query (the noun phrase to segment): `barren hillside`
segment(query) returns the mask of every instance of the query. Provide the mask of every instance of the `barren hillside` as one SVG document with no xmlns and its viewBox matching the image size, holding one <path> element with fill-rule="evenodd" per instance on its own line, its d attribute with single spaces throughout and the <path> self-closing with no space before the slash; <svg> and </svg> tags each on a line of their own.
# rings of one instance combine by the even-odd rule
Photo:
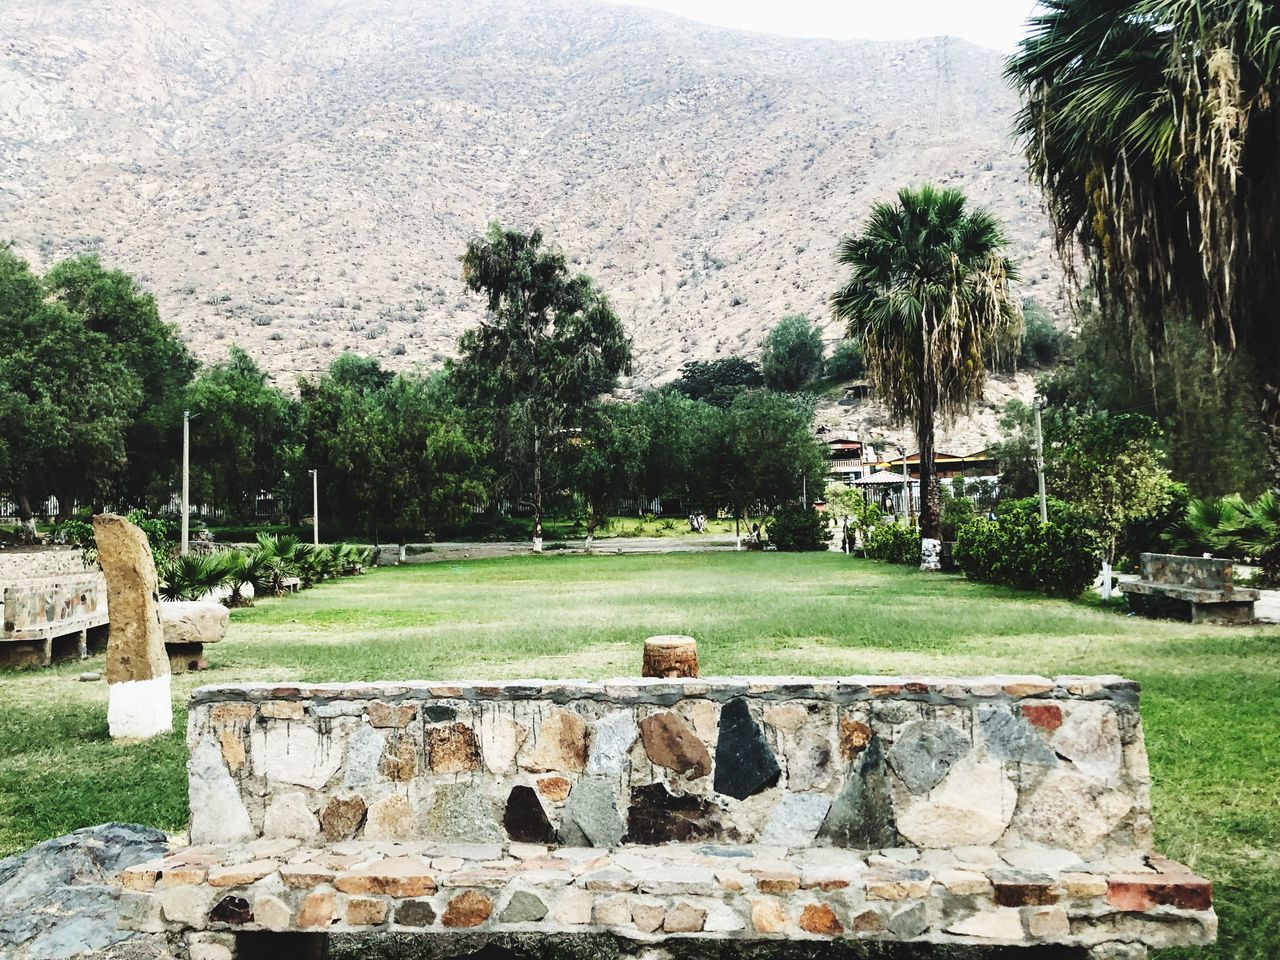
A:
<svg viewBox="0 0 1280 960">
<path fill-rule="evenodd" d="M 342 348 L 366 351 L 397 367 L 437 364 L 479 309 L 458 280 L 457 258 L 467 237 L 496 217 L 511 225 L 541 227 L 610 292 L 635 338 L 637 381 L 661 380 L 688 358 L 755 349 L 764 330 L 786 311 L 827 317 L 826 300 L 840 276 L 832 255 L 841 234 L 856 228 L 871 202 L 923 178 L 961 186 L 1008 222 L 1029 294 L 1056 305 L 1060 284 L 1044 219 L 1007 129 L 1016 101 L 1002 81 L 999 55 L 950 39 L 893 44 L 824 42 L 731 32 L 638 9 L 563 0 L 411 3 L 406 0 L 197 0 L 178 5 L 154 0 L 46 0 L 9 9 L 0 27 L 0 232 L 41 265 L 89 249 L 141 277 L 202 359 L 219 359 L 232 341 L 243 345 L 282 381 L 323 368 Z"/>
</svg>

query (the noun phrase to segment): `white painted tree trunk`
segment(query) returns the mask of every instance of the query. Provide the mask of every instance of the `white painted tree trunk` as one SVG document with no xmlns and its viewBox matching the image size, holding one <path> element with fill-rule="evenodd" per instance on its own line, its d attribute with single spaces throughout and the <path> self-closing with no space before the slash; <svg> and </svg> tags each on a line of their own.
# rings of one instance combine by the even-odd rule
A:
<svg viewBox="0 0 1280 960">
<path fill-rule="evenodd" d="M 1104 560 L 1102 564 L 1101 579 L 1101 597 L 1105 600 L 1111 599 L 1112 595 L 1112 567 L 1109 561 Z"/>
<path fill-rule="evenodd" d="M 937 572 L 941 570 L 941 552 L 942 548 L 941 541 L 937 539 L 925 538 L 921 540 L 921 557 L 920 570 L 928 572 Z"/>
<path fill-rule="evenodd" d="M 406 548 L 406 544 L 402 543 L 399 547 L 398 561 L 401 565 L 406 562 L 407 553 Z"/>
<path fill-rule="evenodd" d="M 541 554 L 543 551 L 543 538 L 539 536 L 540 537 L 534 537 L 532 541 L 532 551 L 536 554 Z"/>
<path fill-rule="evenodd" d="M 166 674 L 148 679 L 110 683 L 108 713 L 109 734 L 114 739 L 147 739 L 171 732 L 173 724 L 170 674 Z"/>
</svg>

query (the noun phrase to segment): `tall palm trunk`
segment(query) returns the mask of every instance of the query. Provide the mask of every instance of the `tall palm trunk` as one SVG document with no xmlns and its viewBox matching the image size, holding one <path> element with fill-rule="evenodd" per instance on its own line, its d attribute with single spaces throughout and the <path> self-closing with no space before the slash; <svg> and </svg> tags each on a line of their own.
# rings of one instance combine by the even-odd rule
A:
<svg viewBox="0 0 1280 960">
<path fill-rule="evenodd" d="M 920 452 L 920 514 L 921 556 L 920 569 L 926 571 L 937 571 L 941 569 L 941 543 L 940 498 L 935 469 L 935 440 L 934 415 L 932 409 L 924 409 L 920 415 L 917 430 L 917 436 Z"/>
</svg>

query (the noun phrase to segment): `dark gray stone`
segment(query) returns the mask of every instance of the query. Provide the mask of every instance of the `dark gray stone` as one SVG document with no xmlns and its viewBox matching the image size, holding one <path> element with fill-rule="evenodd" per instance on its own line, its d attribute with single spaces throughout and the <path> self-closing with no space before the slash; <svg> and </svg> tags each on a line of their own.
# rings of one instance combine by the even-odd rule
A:
<svg viewBox="0 0 1280 960">
<path fill-rule="evenodd" d="M 25 852 L 0 861 L 0 956 L 29 956 L 54 960 L 101 953 L 111 946 L 137 939 L 145 939 L 145 935 L 119 929 L 118 889 L 113 881 L 121 869 L 163 856 L 167 851 L 167 838 L 162 832 L 145 827 L 113 823 L 81 830 L 42 843 Z"/>
<path fill-rule="evenodd" d="M 620 843 L 626 831 L 626 825 L 618 809 L 614 789 L 611 780 L 597 777 L 585 777 L 574 785 L 568 797 L 562 817 L 559 836 L 561 845 L 577 846 L 613 847 Z"/>
<path fill-rule="evenodd" d="M 452 721 L 456 719 L 457 714 L 455 708 L 437 704 L 426 705 L 422 709 L 422 714 L 426 723 L 438 723 Z"/>
<path fill-rule="evenodd" d="M 739 698 L 726 703 L 721 712 L 715 762 L 714 790 L 718 793 L 742 800 L 776 784 L 781 774 L 781 769 L 759 723 L 752 717 L 746 699 Z"/>
<path fill-rule="evenodd" d="M 906 908 L 900 910 L 889 918 L 887 925 L 889 931 L 896 937 L 903 940 L 911 939 L 924 933 L 929 927 L 929 921 L 925 904 L 921 902 L 917 902 Z"/>
<path fill-rule="evenodd" d="M 861 754 L 851 765 L 843 785 L 817 834 L 817 843 L 859 849 L 871 849 L 895 847 L 901 844 L 896 828 L 887 766 L 879 737 L 873 736 Z"/>
<path fill-rule="evenodd" d="M 407 900 L 399 903 L 395 908 L 394 922 L 399 925 L 411 927 L 427 927 L 433 925 L 437 914 L 428 900 Z"/>
<path fill-rule="evenodd" d="M 960 730 L 947 724 L 935 721 L 915 720 L 906 725 L 888 753 L 888 760 L 909 791 L 916 795 L 927 793 L 943 779 L 954 764 L 971 750 L 971 743 Z"/>
<path fill-rule="evenodd" d="M 545 903 L 535 894 L 529 891 L 519 890 L 514 893 L 499 917 L 499 922 L 506 923 L 536 922 L 541 920 L 548 914 L 548 909 Z"/>
<path fill-rule="evenodd" d="M 253 921 L 253 914 L 251 906 L 246 898 L 230 895 L 221 899 L 210 911 L 209 918 L 212 922 L 236 925 L 249 923 Z"/>
<path fill-rule="evenodd" d="M 1058 762 L 1055 752 L 1045 741 L 1036 728 L 1023 716 L 1014 714 L 1010 707 L 1004 704 L 981 705 L 978 712 L 980 729 L 989 755 L 996 758 L 1016 762 L 1052 766 Z"/>
<path fill-rule="evenodd" d="M 548 818 L 535 789 L 525 785 L 517 785 L 510 791 L 503 817 L 503 825 L 509 838 L 514 841 L 529 843 L 550 844 L 555 842 L 556 834 Z"/>
</svg>

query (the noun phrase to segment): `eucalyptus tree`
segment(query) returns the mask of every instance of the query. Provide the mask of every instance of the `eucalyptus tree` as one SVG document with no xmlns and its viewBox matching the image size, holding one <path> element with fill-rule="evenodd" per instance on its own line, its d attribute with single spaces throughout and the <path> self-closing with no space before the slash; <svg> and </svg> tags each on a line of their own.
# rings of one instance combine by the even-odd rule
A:
<svg viewBox="0 0 1280 960">
<path fill-rule="evenodd" d="M 916 432 L 920 453 L 922 569 L 940 568 L 940 497 L 934 468 L 936 423 L 963 412 L 982 395 L 987 365 L 1005 348 L 1015 349 L 1022 323 L 1020 302 L 1011 289 L 1017 272 L 1002 252 L 1007 240 L 995 219 L 982 209 L 970 209 L 961 191 L 924 186 L 900 191 L 897 201 L 877 203 L 861 233 L 840 242 L 838 261 L 850 269 L 849 281 L 831 298 L 836 317 L 847 325 L 848 335 L 859 343 L 873 390 L 899 423 L 909 422 Z"/>
<path fill-rule="evenodd" d="M 571 274 L 561 250 L 544 244 L 541 232 L 520 233 L 493 223 L 484 236 L 470 240 L 462 257 L 463 279 L 469 291 L 483 296 L 487 310 L 482 321 L 459 338 L 459 359 L 453 371 L 458 390 L 471 407 L 487 410 L 493 448 L 533 500 L 533 550 L 541 551 L 544 495 L 556 485 L 549 471 L 594 401 L 615 386 L 631 355 L 631 344 L 606 295 L 587 274 Z"/>
<path fill-rule="evenodd" d="M 1007 67 L 1025 102 L 1016 129 L 1024 141 L 1033 174 L 1043 188 L 1061 249 L 1069 256 L 1081 253 L 1111 330 L 1138 342 L 1137 356 L 1161 349 L 1166 328 L 1191 318 L 1204 325 L 1220 348 L 1248 354 L 1259 372 L 1273 471 L 1280 471 L 1280 286 L 1280 5 L 1260 0 L 1045 0 L 1028 36 Z"/>
</svg>

